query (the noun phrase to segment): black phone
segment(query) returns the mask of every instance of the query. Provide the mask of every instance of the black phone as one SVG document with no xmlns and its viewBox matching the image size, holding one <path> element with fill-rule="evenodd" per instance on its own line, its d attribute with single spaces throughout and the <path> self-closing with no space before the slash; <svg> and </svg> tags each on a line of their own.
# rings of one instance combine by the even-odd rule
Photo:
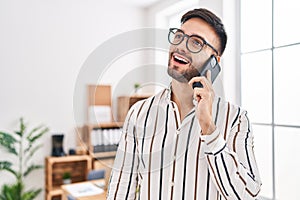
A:
<svg viewBox="0 0 300 200">
<path fill-rule="evenodd" d="M 218 63 L 217 59 L 213 54 L 203 66 L 201 70 L 200 72 L 199 70 L 199 75 L 197 76 L 206 76 L 207 70 L 210 70 L 211 72 L 211 77 L 212 83 L 213 83 L 219 73 L 220 73 L 221 69 L 220 65 Z M 204 86 L 199 82 L 194 82 L 193 84 L 193 88 L 198 87 L 202 88 Z"/>
</svg>

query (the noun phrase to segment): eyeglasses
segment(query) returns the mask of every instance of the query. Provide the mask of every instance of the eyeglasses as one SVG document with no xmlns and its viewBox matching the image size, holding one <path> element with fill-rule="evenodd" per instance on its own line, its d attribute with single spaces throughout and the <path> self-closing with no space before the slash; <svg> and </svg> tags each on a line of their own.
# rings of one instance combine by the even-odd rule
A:
<svg viewBox="0 0 300 200">
<path fill-rule="evenodd" d="M 217 56 L 219 55 L 217 50 L 211 45 L 207 42 L 206 43 L 205 39 L 197 35 L 192 35 L 190 36 L 184 33 L 181 29 L 175 28 L 170 28 L 169 30 L 168 39 L 169 43 L 173 44 L 174 45 L 178 45 L 183 41 L 185 37 L 187 37 L 186 46 L 189 51 L 193 53 L 197 53 L 200 52 L 205 45 L 209 46 L 212 50 L 216 52 Z"/>
</svg>

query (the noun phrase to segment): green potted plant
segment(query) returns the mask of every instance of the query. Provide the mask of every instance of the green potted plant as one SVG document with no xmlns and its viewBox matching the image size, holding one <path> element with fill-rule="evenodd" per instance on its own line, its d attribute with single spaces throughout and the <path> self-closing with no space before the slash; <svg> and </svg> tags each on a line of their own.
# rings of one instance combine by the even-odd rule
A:
<svg viewBox="0 0 300 200">
<path fill-rule="evenodd" d="M 20 125 L 19 130 L 12 132 L 14 133 L 0 132 L 0 144 L 6 151 L 12 155 L 13 162 L 6 160 L 2 157 L 0 160 L 0 172 L 5 171 L 12 174 L 15 178 L 15 182 L 10 184 L 4 184 L 1 189 L 0 194 L 0 200 L 32 200 L 36 198 L 42 190 L 41 188 L 35 189 L 26 190 L 25 185 L 25 179 L 35 170 L 43 168 L 43 166 L 30 162 L 32 158 L 35 154 L 43 145 L 41 144 L 37 144 L 37 142 L 43 135 L 49 131 L 49 128 L 42 125 L 36 127 L 31 130 L 27 130 L 27 126 L 24 122 L 23 118 L 20 118 Z"/>
<path fill-rule="evenodd" d="M 139 84 L 141 83 L 135 83 L 134 85 L 134 89 L 135 93 L 138 93 L 138 91 L 141 85 Z"/>
<path fill-rule="evenodd" d="M 71 182 L 71 173 L 69 172 L 64 172 L 63 175 L 62 180 L 63 178 L 63 184 L 70 184 Z"/>
</svg>

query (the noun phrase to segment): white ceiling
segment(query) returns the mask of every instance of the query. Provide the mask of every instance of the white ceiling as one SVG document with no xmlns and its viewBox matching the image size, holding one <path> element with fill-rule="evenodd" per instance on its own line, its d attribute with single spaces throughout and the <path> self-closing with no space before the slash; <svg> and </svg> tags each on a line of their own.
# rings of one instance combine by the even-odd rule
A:
<svg viewBox="0 0 300 200">
<path fill-rule="evenodd" d="M 135 6 L 142 7 L 147 7 L 159 1 L 160 0 L 121 0 L 124 2 Z"/>
</svg>

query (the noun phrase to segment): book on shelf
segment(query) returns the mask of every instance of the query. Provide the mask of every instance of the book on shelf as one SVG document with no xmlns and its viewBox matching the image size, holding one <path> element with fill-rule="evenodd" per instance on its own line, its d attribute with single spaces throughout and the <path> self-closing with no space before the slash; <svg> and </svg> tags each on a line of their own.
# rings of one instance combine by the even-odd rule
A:
<svg viewBox="0 0 300 200">
<path fill-rule="evenodd" d="M 118 146 L 118 144 L 121 138 L 122 133 L 122 129 L 120 128 L 111 128 L 107 129 L 93 129 L 91 132 L 91 144 L 93 147 L 94 152 L 99 152 L 116 151 Z"/>
</svg>

